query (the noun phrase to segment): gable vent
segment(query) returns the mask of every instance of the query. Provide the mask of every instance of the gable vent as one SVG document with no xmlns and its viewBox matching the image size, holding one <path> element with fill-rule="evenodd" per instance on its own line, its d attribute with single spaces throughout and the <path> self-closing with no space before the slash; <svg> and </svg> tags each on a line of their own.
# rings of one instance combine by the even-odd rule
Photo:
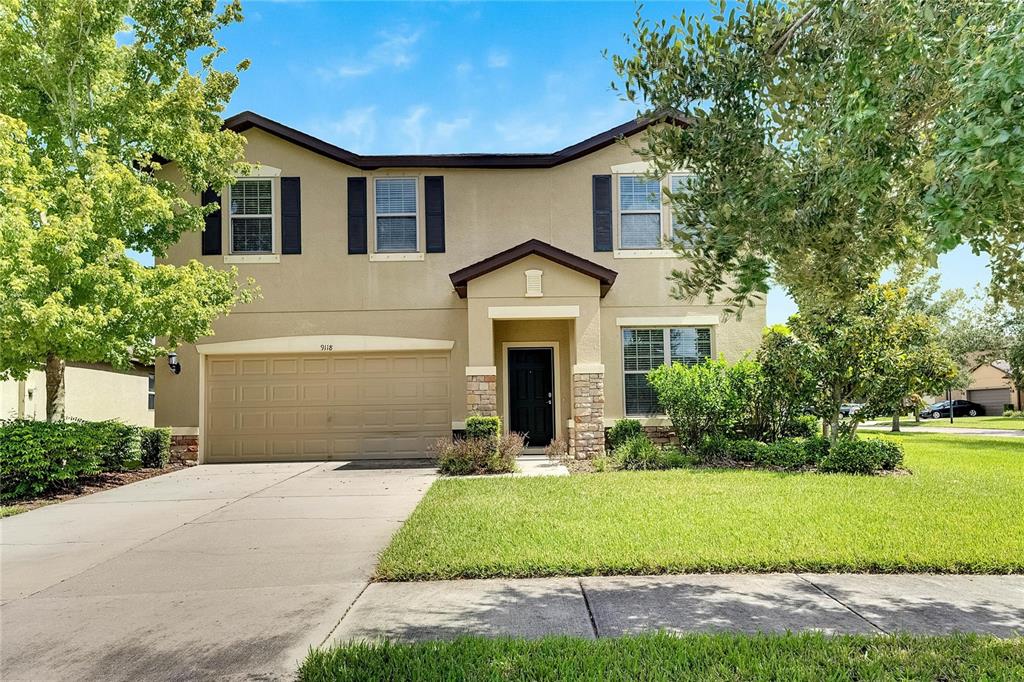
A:
<svg viewBox="0 0 1024 682">
<path fill-rule="evenodd" d="M 542 270 L 525 270 L 526 284 L 526 288 L 525 297 L 543 297 L 542 286 Z"/>
</svg>

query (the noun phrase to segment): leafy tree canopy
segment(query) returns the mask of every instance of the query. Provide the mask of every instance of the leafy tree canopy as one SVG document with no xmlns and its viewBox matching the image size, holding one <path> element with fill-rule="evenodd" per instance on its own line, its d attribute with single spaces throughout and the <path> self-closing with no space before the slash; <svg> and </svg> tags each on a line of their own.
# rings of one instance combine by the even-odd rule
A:
<svg viewBox="0 0 1024 682">
<path fill-rule="evenodd" d="M 62 406 L 53 402 L 61 384 L 63 360 L 104 361 L 124 368 L 133 358 L 148 362 L 165 350 L 152 345 L 155 337 L 166 337 L 169 348 L 210 333 L 212 320 L 255 293 L 238 285 L 235 271 L 219 271 L 194 261 L 182 266 L 144 267 L 128 256 L 125 250 L 149 251 L 160 258 L 185 230 L 200 230 L 209 207 L 189 205 L 181 193 L 227 184 L 240 170 L 244 139 L 222 128 L 222 112 L 246 63 L 224 72 L 216 69 L 213 62 L 224 52 L 213 36 L 218 29 L 242 18 L 237 0 L 217 11 L 215 0 L 0 0 L 0 277 L 0 378 L 20 378 L 46 362 L 48 378 L 48 415 L 59 418 Z M 179 168 L 184 187 L 157 177 L 161 159 L 173 159 Z"/>
<path fill-rule="evenodd" d="M 717 297 L 735 314 L 767 292 L 772 278 L 790 291 L 798 304 L 845 305 L 890 266 L 916 261 L 934 264 L 937 255 L 964 243 L 991 256 L 992 292 L 997 300 L 1024 301 L 1024 3 L 995 0 L 796 0 L 785 4 L 770 0 L 755 0 L 729 11 L 726 0 L 714 0 L 718 12 L 711 18 L 682 14 L 677 21 L 651 23 L 638 16 L 630 43 L 634 55 L 612 57 L 624 96 L 649 112 L 676 111 L 692 125 L 653 127 L 642 152 L 657 175 L 683 168 L 696 174 L 686 191 L 669 194 L 683 227 L 676 230 L 675 247 L 690 263 L 673 274 L 677 295 Z"/>
</svg>

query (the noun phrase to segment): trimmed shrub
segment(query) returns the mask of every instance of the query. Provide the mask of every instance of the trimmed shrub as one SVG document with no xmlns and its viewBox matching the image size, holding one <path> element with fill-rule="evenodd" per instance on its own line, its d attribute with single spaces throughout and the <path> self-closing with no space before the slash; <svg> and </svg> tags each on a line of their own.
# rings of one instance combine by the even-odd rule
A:
<svg viewBox="0 0 1024 682">
<path fill-rule="evenodd" d="M 1002 415 L 1003 417 L 1018 418 L 1024 418 L 1024 411 L 1014 410 L 1011 405 L 1011 409 L 1005 409 Z"/>
<path fill-rule="evenodd" d="M 441 439 L 434 446 L 440 473 L 454 476 L 463 475 L 508 473 L 516 470 L 516 459 L 524 447 L 524 437 L 520 434 L 512 433 L 493 440 L 489 437 L 477 437 L 461 439 Z"/>
<path fill-rule="evenodd" d="M 819 433 L 820 429 L 818 417 L 812 415 L 801 415 L 790 421 L 783 429 L 783 436 L 791 437 L 808 438 L 812 437 Z"/>
<path fill-rule="evenodd" d="M 797 469 L 804 466 L 808 463 L 807 453 L 802 442 L 794 439 L 781 439 L 773 443 L 764 445 L 757 450 L 755 457 L 755 463 L 760 466 L 787 469 Z"/>
<path fill-rule="evenodd" d="M 873 439 L 844 439 L 837 442 L 820 462 L 819 467 L 820 471 L 835 473 L 870 474 L 880 470 L 893 470 L 903 462 L 903 447 L 895 442 Z"/>
<path fill-rule="evenodd" d="M 465 428 L 466 438 L 471 439 L 477 438 L 497 440 L 501 434 L 501 422 L 500 417 L 494 416 L 468 416 L 465 422 Z"/>
<path fill-rule="evenodd" d="M 607 441 L 608 449 L 612 451 L 631 438 L 645 434 L 644 430 L 639 420 L 624 418 L 616 421 L 614 425 L 609 429 Z"/>
<path fill-rule="evenodd" d="M 16 420 L 0 423 L 0 499 L 10 499 L 40 495 L 58 489 L 74 487 L 80 478 L 101 472 L 99 447 L 89 424 L 66 422 L 51 423 L 28 420 Z"/>
<path fill-rule="evenodd" d="M 734 439 L 719 435 L 706 438 L 697 450 L 697 455 L 702 463 L 708 464 L 737 462 L 750 463 L 755 462 L 758 451 L 766 446 L 754 440 L 748 439 Z"/>
<path fill-rule="evenodd" d="M 636 435 L 626 440 L 618 446 L 614 453 L 617 466 L 622 469 L 631 470 L 647 470 L 664 468 L 660 449 L 645 435 Z"/>
<path fill-rule="evenodd" d="M 808 463 L 817 465 L 828 455 L 831 441 L 819 434 L 803 439 L 803 447 L 806 455 L 806 459 Z"/>
<path fill-rule="evenodd" d="M 683 446 L 697 448 L 707 436 L 726 435 L 745 430 L 749 421 L 751 397 L 759 381 L 759 367 L 754 361 L 742 360 L 733 365 L 720 358 L 688 367 L 679 363 L 661 366 L 649 372 L 647 378 L 672 423 L 673 429 Z"/>
<path fill-rule="evenodd" d="M 98 448 L 102 470 L 112 472 L 129 470 L 141 466 L 142 452 L 141 442 L 142 434 L 142 427 L 124 424 L 116 421 L 109 421 L 84 423 L 79 426 L 89 431 L 95 443 Z"/>
<path fill-rule="evenodd" d="M 152 468 L 162 468 L 168 465 L 170 459 L 171 429 L 167 427 L 159 427 L 157 428 L 143 428 L 141 435 L 141 445 L 142 453 L 141 458 L 142 466 Z"/>
</svg>

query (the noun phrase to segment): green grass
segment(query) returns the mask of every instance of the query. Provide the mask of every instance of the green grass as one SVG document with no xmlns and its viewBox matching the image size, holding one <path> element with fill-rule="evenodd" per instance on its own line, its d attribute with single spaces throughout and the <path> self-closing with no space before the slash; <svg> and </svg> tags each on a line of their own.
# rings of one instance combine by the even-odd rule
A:
<svg viewBox="0 0 1024 682">
<path fill-rule="evenodd" d="M 19 505 L 0 505 L 0 518 L 3 518 L 19 514 L 23 512 L 28 511 L 28 507 Z"/>
<path fill-rule="evenodd" d="M 844 680 L 1007 680 L 1024 678 L 1024 639 L 1003 640 L 967 635 L 940 637 L 882 636 L 824 636 L 820 634 L 752 635 L 729 634 L 673 636 L 657 634 L 592 640 L 557 637 L 535 640 L 466 638 L 453 641 L 414 644 L 358 643 L 323 651 L 313 650 L 299 669 L 299 679 L 305 682 L 356 680 L 492 680 L 504 682 L 542 680 L 783 680 L 791 681 Z"/>
<path fill-rule="evenodd" d="M 1020 418 L 997 416 L 981 416 L 979 417 L 954 417 L 954 423 L 950 423 L 948 418 L 921 420 L 920 425 L 912 419 L 901 421 L 901 427 L 912 427 L 921 426 L 947 428 L 996 429 L 1005 430 L 1024 430 L 1024 419 Z M 888 422 L 882 422 L 884 426 L 892 421 Z"/>
<path fill-rule="evenodd" d="M 377 576 L 385 581 L 479 577 L 754 571 L 791 571 L 1024 573 L 1024 440 L 916 433 L 900 436 L 912 475 L 874 476 L 735 470 L 690 469 L 654 472 L 623 472 L 565 477 L 438 480 L 380 558 Z"/>
</svg>

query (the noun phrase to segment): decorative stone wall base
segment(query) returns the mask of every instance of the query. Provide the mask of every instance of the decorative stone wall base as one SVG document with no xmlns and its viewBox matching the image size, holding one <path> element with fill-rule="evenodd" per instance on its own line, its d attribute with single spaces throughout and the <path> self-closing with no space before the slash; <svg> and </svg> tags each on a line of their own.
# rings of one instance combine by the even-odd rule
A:
<svg viewBox="0 0 1024 682">
<path fill-rule="evenodd" d="M 486 416 L 497 416 L 497 406 L 496 375 L 468 375 L 466 379 L 467 385 L 466 396 L 468 413 L 473 415 Z"/>
<path fill-rule="evenodd" d="M 571 452 L 576 459 L 591 459 L 604 454 L 605 444 L 605 433 L 603 424 L 604 412 L 604 375 L 600 373 L 575 373 L 573 377 L 573 426 L 570 444 Z"/>
<path fill-rule="evenodd" d="M 672 428 L 668 426 L 644 426 L 644 430 L 652 442 L 656 444 L 665 446 L 670 445 L 678 445 L 678 441 Z"/>
<path fill-rule="evenodd" d="M 194 462 L 198 460 L 198 436 L 194 435 L 171 435 L 170 460 L 178 463 Z"/>
</svg>

